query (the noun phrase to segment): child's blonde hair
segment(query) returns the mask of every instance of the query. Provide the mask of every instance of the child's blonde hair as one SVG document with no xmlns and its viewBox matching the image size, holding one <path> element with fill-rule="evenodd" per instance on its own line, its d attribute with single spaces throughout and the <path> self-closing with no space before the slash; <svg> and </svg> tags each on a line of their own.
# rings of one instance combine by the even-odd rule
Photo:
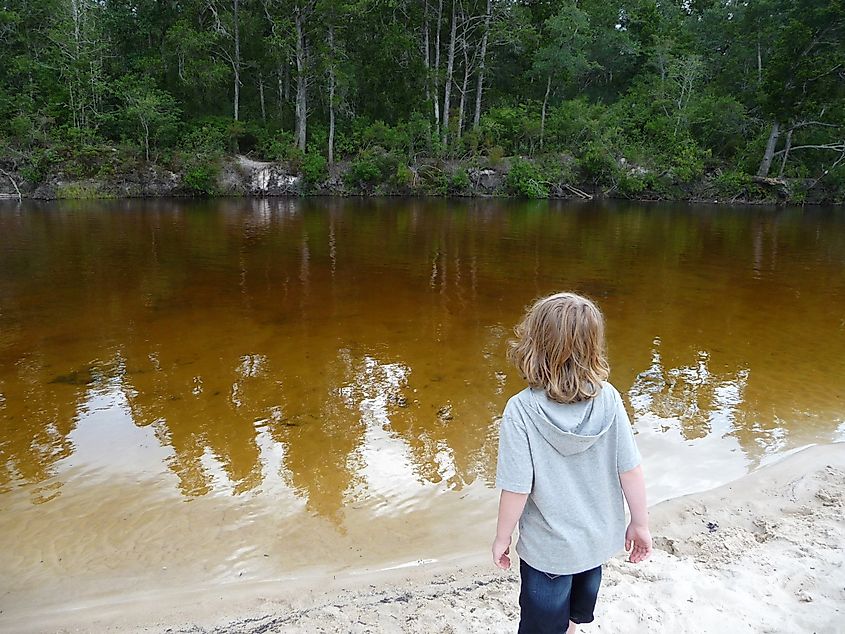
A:
<svg viewBox="0 0 845 634">
<path fill-rule="evenodd" d="M 573 293 L 563 292 L 544 297 L 535 302 L 515 329 L 517 339 L 509 342 L 508 357 L 531 387 L 544 390 L 549 398 L 559 403 L 573 403 L 595 397 L 610 373 L 606 357 L 603 314 L 591 300 Z"/>
</svg>

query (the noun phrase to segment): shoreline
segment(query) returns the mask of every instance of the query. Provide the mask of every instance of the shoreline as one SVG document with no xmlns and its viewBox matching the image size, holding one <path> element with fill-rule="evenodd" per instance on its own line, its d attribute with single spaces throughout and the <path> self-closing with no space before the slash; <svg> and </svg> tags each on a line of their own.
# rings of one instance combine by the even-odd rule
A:
<svg viewBox="0 0 845 634">
<path fill-rule="evenodd" d="M 147 162 L 130 171 L 121 171 L 108 175 L 74 173 L 74 167 L 65 165 L 43 175 L 36 181 L 28 181 L 18 172 L 9 172 L 6 179 L 0 178 L 0 200 L 112 200 L 168 198 L 191 199 L 291 197 L 372 198 L 382 197 L 517 200 L 534 200 L 672 202 L 734 206 L 751 205 L 825 205 L 842 206 L 842 198 L 822 187 L 805 190 L 807 179 L 764 178 L 748 175 L 740 182 L 727 185 L 720 180 L 720 170 L 708 172 L 688 182 L 672 179 L 659 186 L 624 188 L 624 179 L 614 183 L 582 182 L 571 183 L 564 180 L 542 181 L 542 191 L 520 189 L 509 179 L 514 163 L 539 165 L 539 157 L 510 156 L 495 163 L 452 159 L 442 163 L 443 180 L 432 184 L 420 176 L 434 159 L 424 159 L 407 166 L 408 179 L 401 181 L 386 177 L 355 184 L 348 183 L 349 161 L 339 161 L 317 181 L 311 182 L 298 170 L 287 163 L 255 159 L 239 154 L 225 156 L 210 166 L 207 182 L 199 189 L 182 169 Z M 623 163 L 624 169 L 637 169 Z"/>
<path fill-rule="evenodd" d="M 579 631 L 588 632 L 664 631 L 669 632 L 845 632 L 845 508 L 845 442 L 804 448 L 719 488 L 664 501 L 650 508 L 656 550 L 651 561 L 635 566 L 616 557 L 607 564 L 595 622 Z M 62 607 L 50 613 L 9 614 L 8 604 L 0 615 L 0 631 L 213 632 L 512 632 L 518 617 L 518 582 L 516 570 L 498 571 L 487 561 L 486 542 L 474 553 L 416 566 L 411 562 L 381 570 L 324 578 L 318 571 L 306 576 L 203 588 L 172 594 L 104 598 Z"/>
</svg>

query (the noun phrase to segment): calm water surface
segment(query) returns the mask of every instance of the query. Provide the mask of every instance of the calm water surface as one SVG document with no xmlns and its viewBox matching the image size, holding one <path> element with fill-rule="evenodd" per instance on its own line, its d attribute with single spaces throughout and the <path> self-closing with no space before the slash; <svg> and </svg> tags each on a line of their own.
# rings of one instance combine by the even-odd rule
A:
<svg viewBox="0 0 845 634">
<path fill-rule="evenodd" d="M 35 605 L 90 600 L 112 593 L 361 570 L 486 550 L 494 524 L 497 418 L 507 398 L 523 386 L 503 358 L 506 342 L 525 305 L 542 293 L 571 289 L 595 297 L 607 314 L 612 379 L 625 397 L 648 468 L 652 500 L 719 485 L 795 447 L 845 438 L 845 213 L 821 210 L 496 202 L 288 200 L 235 200 L 200 203 L 170 201 L 0 206 L 0 569 L 0 601 Z"/>
</svg>

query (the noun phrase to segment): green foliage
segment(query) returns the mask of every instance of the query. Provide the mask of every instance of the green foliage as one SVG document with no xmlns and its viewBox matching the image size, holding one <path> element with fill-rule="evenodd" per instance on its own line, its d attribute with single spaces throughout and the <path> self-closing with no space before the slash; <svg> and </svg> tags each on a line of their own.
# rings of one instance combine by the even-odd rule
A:
<svg viewBox="0 0 845 634">
<path fill-rule="evenodd" d="M 402 189 L 409 189 L 413 187 L 415 177 L 413 172 L 409 166 L 403 162 L 399 162 L 397 166 L 393 181 L 396 186 Z"/>
<path fill-rule="evenodd" d="M 488 154 L 488 158 L 489 164 L 493 167 L 497 167 L 502 164 L 502 160 L 504 156 L 504 150 L 502 146 L 496 145 L 489 149 Z"/>
<path fill-rule="evenodd" d="M 87 183 L 72 183 L 63 185 L 57 187 L 56 197 L 60 199 L 77 200 L 91 200 L 96 199 L 107 198 L 110 196 L 101 193 L 96 185 Z"/>
<path fill-rule="evenodd" d="M 578 160 L 578 167 L 585 177 L 596 183 L 605 184 L 611 184 L 614 182 L 619 170 L 616 158 L 612 155 L 605 145 L 598 142 L 590 142 L 585 148 Z"/>
<path fill-rule="evenodd" d="M 420 174 L 422 182 L 422 189 L 427 195 L 434 196 L 446 196 L 449 192 L 450 178 L 444 170 L 437 166 L 431 165 L 425 165 L 420 167 Z"/>
<path fill-rule="evenodd" d="M 319 152 L 309 151 L 305 153 L 301 162 L 301 167 L 300 172 L 307 188 L 310 188 L 326 180 L 328 176 L 327 161 Z"/>
<path fill-rule="evenodd" d="M 347 186 L 353 189 L 370 190 L 378 184 L 385 182 L 395 173 L 399 162 L 395 156 L 388 153 L 379 148 L 364 150 L 351 162 L 347 171 L 344 176 L 344 181 Z"/>
<path fill-rule="evenodd" d="M 699 147 L 695 142 L 690 139 L 686 139 L 677 143 L 672 147 L 671 164 L 672 175 L 681 182 L 686 183 L 690 182 L 699 177 L 703 174 L 705 162 L 710 157 L 710 152 Z"/>
<path fill-rule="evenodd" d="M 449 180 L 448 193 L 454 195 L 463 195 L 468 194 L 471 190 L 471 181 L 465 168 L 458 168 L 451 176 Z"/>
<path fill-rule="evenodd" d="M 184 183 L 189 193 L 196 196 L 211 196 L 215 194 L 216 190 L 216 166 L 211 164 L 194 165 L 186 171 L 184 177 Z"/>
<path fill-rule="evenodd" d="M 217 118 L 204 118 L 191 123 L 186 128 L 182 135 L 180 142 L 181 148 L 190 155 L 200 158 L 216 159 L 231 151 L 232 145 L 229 133 L 228 121 Z"/>
<path fill-rule="evenodd" d="M 53 149 L 50 148 L 46 149 L 39 149 L 29 154 L 26 162 L 21 169 L 21 173 L 22 177 L 31 183 L 40 183 L 49 173 L 53 167 L 58 161 L 58 157 Z"/>
<path fill-rule="evenodd" d="M 462 3 L 456 31 L 467 38 L 448 79 L 444 68 L 453 13 L 445 5 L 440 22 L 422 3 L 370 2 L 310 3 L 304 17 L 310 52 L 301 71 L 307 85 L 307 153 L 298 149 L 293 137 L 297 72 L 288 66 L 296 46 L 292 5 L 284 3 L 239 3 L 237 24 L 240 37 L 236 56 L 234 4 L 217 3 L 211 16 L 206 3 L 189 1 L 160 7 L 158 3 L 87 2 L 82 21 L 69 20 L 68 7 L 51 1 L 12 3 L 0 11 L 3 62 L 0 66 L 0 131 L 4 156 L 12 158 L 29 181 L 37 182 L 53 171 L 79 178 L 106 177 L 143 169 L 147 159 L 183 173 L 193 192 L 213 193 L 215 171 L 224 156 L 236 153 L 283 162 L 313 184 L 324 180 L 331 81 L 337 164 L 351 163 L 347 186 L 375 193 L 381 185 L 441 194 L 467 191 L 465 175 L 452 164 L 502 166 L 505 156 L 530 156 L 541 178 L 532 178 L 528 167 L 518 161 L 508 191 L 534 196 L 561 179 L 582 178 L 628 196 L 689 191 L 709 173 L 756 173 L 773 123 L 780 125 L 779 153 L 789 135 L 793 149 L 781 171 L 780 153 L 773 168 L 789 179 L 823 179 L 810 195 L 830 190 L 832 200 L 845 195 L 842 171 L 828 174 L 845 119 L 845 15 L 841 0 L 761 0 L 752 3 L 561 0 L 554 2 L 493 2 L 479 126 L 472 124 L 486 1 Z M 457 129 L 460 89 L 452 90 L 446 142 L 434 123 L 434 99 L 442 116 L 444 85 L 461 86 L 466 63 L 470 63 L 462 131 Z M 441 67 L 433 70 L 432 36 L 426 60 L 419 34 L 441 32 Z M 235 72 L 240 69 L 238 103 L 234 102 Z M 437 163 L 415 176 L 410 166 Z M 545 104 L 543 144 L 540 148 L 541 110 Z"/>
<path fill-rule="evenodd" d="M 633 197 L 645 191 L 647 187 L 647 180 L 644 176 L 634 172 L 624 172 L 618 177 L 617 188 L 621 194 L 629 197 Z"/>
<path fill-rule="evenodd" d="M 515 158 L 512 163 L 505 182 L 508 191 L 518 196 L 529 198 L 546 198 L 549 194 L 549 184 L 544 175 L 535 163 L 519 158 Z"/>
<path fill-rule="evenodd" d="M 736 170 L 726 170 L 717 175 L 713 182 L 719 194 L 723 196 L 737 196 L 747 192 L 752 186 L 751 176 L 743 172 Z"/>
<path fill-rule="evenodd" d="M 584 98 L 565 101 L 550 110 L 547 116 L 545 131 L 545 146 L 547 150 L 570 151 L 576 150 L 584 144 L 599 137 L 603 124 L 602 118 L 606 115 L 606 108 L 600 104 L 590 104 Z"/>
</svg>

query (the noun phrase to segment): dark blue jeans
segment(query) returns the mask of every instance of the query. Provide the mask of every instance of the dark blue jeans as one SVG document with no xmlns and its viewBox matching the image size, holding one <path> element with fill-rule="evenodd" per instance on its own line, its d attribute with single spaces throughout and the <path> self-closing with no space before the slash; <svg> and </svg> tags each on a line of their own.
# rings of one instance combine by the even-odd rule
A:
<svg viewBox="0 0 845 634">
<path fill-rule="evenodd" d="M 565 634 L 570 620 L 576 623 L 588 623 L 594 620 L 593 614 L 601 581 L 601 566 L 590 570 L 570 575 L 553 575 L 535 569 L 521 560 L 520 565 L 521 586 L 519 602 L 521 610 L 518 634 Z"/>
</svg>

